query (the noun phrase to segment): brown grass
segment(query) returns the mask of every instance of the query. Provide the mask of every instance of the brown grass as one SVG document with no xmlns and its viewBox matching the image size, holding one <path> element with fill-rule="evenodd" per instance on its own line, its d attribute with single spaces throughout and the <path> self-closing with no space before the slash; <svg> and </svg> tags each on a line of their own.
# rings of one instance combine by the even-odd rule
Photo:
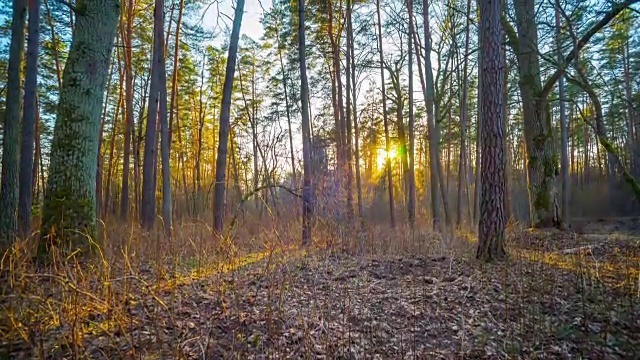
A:
<svg viewBox="0 0 640 360">
<path fill-rule="evenodd" d="M 1 258 L 0 354 L 23 358 L 239 358 L 267 356 L 277 357 L 330 358 L 342 357 L 427 358 L 468 356 L 493 357 L 538 357 L 547 353 L 554 357 L 591 353 L 612 358 L 638 355 L 632 332 L 640 330 L 631 317 L 640 314 L 637 303 L 640 275 L 636 244 L 621 242 L 574 254 L 561 254 L 559 250 L 585 245 L 583 237 L 561 233 L 540 233 L 509 229 L 509 248 L 512 255 L 506 264 L 486 265 L 474 261 L 474 235 L 463 231 L 443 235 L 427 229 L 426 224 L 419 224 L 416 231 L 403 227 L 393 230 L 384 225 L 344 225 L 319 220 L 314 232 L 315 245 L 304 249 L 299 246 L 300 225 L 282 215 L 279 221 L 255 219 L 249 214 L 226 240 L 215 240 L 207 221 L 178 223 L 170 240 L 161 235 L 161 231 L 148 232 L 110 222 L 105 225 L 98 240 L 102 251 L 91 259 L 59 259 L 44 270 L 31 262 L 31 242 L 19 241 Z"/>
</svg>

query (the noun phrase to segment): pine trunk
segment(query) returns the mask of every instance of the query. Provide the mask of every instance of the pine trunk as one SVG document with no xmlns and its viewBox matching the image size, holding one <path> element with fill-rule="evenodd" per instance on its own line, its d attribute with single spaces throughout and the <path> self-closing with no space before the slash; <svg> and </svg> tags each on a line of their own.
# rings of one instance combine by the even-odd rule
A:
<svg viewBox="0 0 640 360">
<path fill-rule="evenodd" d="M 501 48 L 503 38 L 500 20 L 501 14 L 501 0 L 480 0 L 481 30 L 484 44 L 481 48 L 482 85 L 480 90 L 483 94 L 482 115 L 482 167 L 481 172 L 482 182 L 478 239 L 477 258 L 485 261 L 500 260 L 506 257 L 504 246 L 506 220 L 504 204 L 505 186 L 505 174 L 504 133 L 503 90 L 504 64 Z"/>
</svg>

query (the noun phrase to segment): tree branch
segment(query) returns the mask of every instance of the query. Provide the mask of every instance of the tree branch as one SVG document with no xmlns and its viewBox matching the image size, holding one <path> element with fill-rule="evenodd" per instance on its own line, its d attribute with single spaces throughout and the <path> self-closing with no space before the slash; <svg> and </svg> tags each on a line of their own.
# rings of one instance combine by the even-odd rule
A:
<svg viewBox="0 0 640 360">
<path fill-rule="evenodd" d="M 66 6 L 70 9 L 75 13 L 78 14 L 78 11 L 76 7 L 72 4 L 67 1 L 63 0 L 57 0 L 57 2 Z"/>
<path fill-rule="evenodd" d="M 501 22 L 507 37 L 508 43 L 514 52 L 514 53 L 518 54 L 520 51 L 520 47 L 519 45 L 517 32 L 515 30 L 504 13 L 501 16 Z"/>
<path fill-rule="evenodd" d="M 540 98 L 546 98 L 550 93 L 557 82 L 563 75 L 570 63 L 575 60 L 581 50 L 583 49 L 593 36 L 606 26 L 622 11 L 634 4 L 640 2 L 640 0 L 627 0 L 621 3 L 614 4 L 609 12 L 604 15 L 601 20 L 594 24 L 578 41 L 573 48 L 565 58 L 562 64 L 559 64 L 559 68 L 547 79 L 539 95 Z"/>
</svg>

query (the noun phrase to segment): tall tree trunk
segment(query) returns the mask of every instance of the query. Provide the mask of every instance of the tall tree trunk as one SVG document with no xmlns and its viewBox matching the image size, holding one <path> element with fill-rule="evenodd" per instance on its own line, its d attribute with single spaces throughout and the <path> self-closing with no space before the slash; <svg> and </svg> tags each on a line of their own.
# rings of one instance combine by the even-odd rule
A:
<svg viewBox="0 0 640 360">
<path fill-rule="evenodd" d="M 98 133 L 105 89 L 109 70 L 110 59 L 119 18 L 120 0 L 80 0 L 77 4 L 78 10 L 76 27 L 63 75 L 63 84 L 60 94 L 51 152 L 47 191 L 44 201 L 41 237 L 38 252 L 41 259 L 48 257 L 51 244 L 64 246 L 64 250 L 73 251 L 77 248 L 85 250 L 89 248 L 91 243 L 87 238 L 95 238 L 95 185 Z"/>
<path fill-rule="evenodd" d="M 177 119 L 178 113 L 177 114 L 178 75 L 178 65 L 180 45 L 180 37 L 182 20 L 184 8 L 184 0 L 180 0 L 176 29 L 174 48 L 172 84 L 169 113 L 169 139 L 168 139 L 170 150 L 172 145 L 174 117 Z"/>
<path fill-rule="evenodd" d="M 33 183 L 34 179 L 33 174 L 35 127 L 37 108 L 37 81 L 39 46 L 40 0 L 29 0 L 28 38 L 26 62 L 26 73 L 24 89 L 24 104 L 22 124 L 22 138 L 20 156 L 19 190 L 18 211 L 19 236 L 25 240 L 30 234 L 31 226 L 31 211 L 33 192 Z"/>
<path fill-rule="evenodd" d="M 353 179 L 352 138 L 351 105 L 351 101 L 355 102 L 357 100 L 351 98 L 351 72 L 353 72 L 349 50 L 350 37 L 352 36 L 350 26 L 347 24 L 347 51 L 345 72 L 346 82 L 346 99 L 345 118 L 342 119 L 345 123 L 346 131 L 345 147 L 346 163 L 346 180 L 347 216 L 350 221 L 353 217 Z M 352 9 L 352 0 L 347 0 L 346 17 L 348 22 L 351 17 Z"/>
<path fill-rule="evenodd" d="M 305 28 L 305 11 L 304 0 L 299 0 L 298 4 L 299 16 L 298 36 L 299 42 L 298 51 L 300 66 L 301 89 L 300 93 L 301 97 L 303 156 L 303 177 L 302 200 L 302 244 L 307 245 L 312 245 L 312 226 L 311 219 L 313 215 L 313 193 L 311 179 L 311 137 L 309 111 L 309 90 L 306 70 L 306 51 Z"/>
<path fill-rule="evenodd" d="M 120 59 L 118 56 L 120 85 L 119 88 L 119 93 L 115 110 L 111 137 L 109 159 L 109 165 L 107 170 L 106 193 L 102 211 L 105 216 L 109 213 L 109 208 L 111 204 L 113 177 L 114 168 L 117 160 L 115 158 L 115 143 L 117 136 L 118 127 L 123 101 L 123 94 L 122 81 L 124 78 L 122 75 L 122 69 Z M 112 208 L 112 213 L 116 210 Z"/>
<path fill-rule="evenodd" d="M 108 102 L 110 93 L 111 84 L 113 76 L 113 65 L 111 65 L 107 82 L 105 94 L 104 104 L 102 112 L 101 121 L 99 132 L 97 163 L 96 182 L 96 211 L 98 219 L 104 220 L 105 213 L 103 211 L 103 174 L 104 170 L 103 151 L 102 151 L 104 139 L 104 133 L 107 117 Z M 118 55 L 118 63 L 120 57 Z"/>
<path fill-rule="evenodd" d="M 554 180 L 557 172 L 556 153 L 553 138 L 547 96 L 540 97 L 542 88 L 537 44 L 538 40 L 534 0 L 514 0 L 518 32 L 518 47 L 517 56 L 520 79 L 519 83 L 523 107 L 524 130 L 527 147 L 530 200 L 531 225 L 538 227 L 562 226 Z"/>
<path fill-rule="evenodd" d="M 122 221 L 127 221 L 129 214 L 129 182 L 131 150 L 131 140 L 133 135 L 134 127 L 133 89 L 132 56 L 133 20 L 134 16 L 134 0 L 128 0 L 126 23 L 126 31 L 123 35 L 125 47 L 124 54 L 125 65 L 124 66 L 125 88 L 125 108 L 126 110 L 124 132 L 124 148 L 122 178 L 122 187 L 120 207 L 120 217 Z"/>
<path fill-rule="evenodd" d="M 170 238 L 172 234 L 172 222 L 173 218 L 172 213 L 171 184 L 170 159 L 169 128 L 167 114 L 167 90 L 166 86 L 167 82 L 165 58 L 163 55 L 161 62 L 159 78 L 160 82 L 160 95 L 159 103 L 161 135 L 161 146 L 162 172 L 162 207 L 163 223 L 166 237 Z"/>
<path fill-rule="evenodd" d="M 348 52 L 347 56 L 350 56 L 352 69 L 350 73 L 351 77 L 352 91 L 353 119 L 353 123 L 355 139 L 355 162 L 357 198 L 358 217 L 362 219 L 363 215 L 363 205 L 360 166 L 360 158 L 359 129 L 357 111 L 356 80 L 356 75 L 355 77 L 356 70 L 354 38 L 355 36 L 353 28 L 352 13 L 350 12 L 347 20 L 348 22 Z"/>
<path fill-rule="evenodd" d="M 377 19 L 379 63 L 381 75 L 381 86 L 383 114 L 383 120 L 385 136 L 385 144 L 386 162 L 385 160 L 386 173 L 388 185 L 390 224 L 391 228 L 395 228 L 395 214 L 393 181 L 390 156 L 388 156 L 391 150 L 391 144 L 389 132 L 387 109 L 387 98 L 385 89 L 384 60 L 382 36 L 380 0 L 376 0 Z"/>
<path fill-rule="evenodd" d="M 503 89 L 504 63 L 501 53 L 501 45 L 503 37 L 500 19 L 502 11 L 501 0 L 480 0 L 481 31 L 483 40 L 483 44 L 481 48 L 482 86 L 480 90 L 483 94 L 482 119 L 482 159 L 481 164 L 482 187 L 478 233 L 479 240 L 476 258 L 486 261 L 500 260 L 506 257 L 504 242 L 506 221 L 504 204 L 505 188 L 505 175 L 504 136 Z"/>
<path fill-rule="evenodd" d="M 155 0 L 154 13 L 154 35 L 153 58 L 151 73 L 151 81 L 149 95 L 147 123 L 146 126 L 143 168 L 142 201 L 141 222 L 144 228 L 151 230 L 155 222 L 156 214 L 156 186 L 157 144 L 157 137 L 158 109 L 160 100 L 161 76 L 162 69 L 161 68 L 164 64 L 164 2 L 161 0 Z"/>
<path fill-rule="evenodd" d="M 413 54 L 414 52 L 412 43 L 414 30 L 413 13 L 413 4 L 412 0 L 407 0 L 406 4 L 408 9 L 409 23 L 408 50 L 408 84 L 409 117 L 409 146 L 408 151 L 410 159 L 408 178 L 408 208 L 409 222 L 412 228 L 414 227 L 416 214 L 415 215 L 416 199 L 415 174 L 415 136 L 414 131 L 415 123 L 414 116 L 413 91 L 414 93 L 413 85 L 414 81 L 413 76 Z"/>
<path fill-rule="evenodd" d="M 226 170 L 230 121 L 230 110 L 232 97 L 234 76 L 236 66 L 238 45 L 244 5 L 244 0 L 238 0 L 236 4 L 227 62 L 226 67 L 220 116 L 219 135 L 217 156 L 216 163 L 216 175 L 214 191 L 214 234 L 220 238 L 222 235 L 224 218 L 225 206 Z"/>
<path fill-rule="evenodd" d="M 13 0 L 13 7 L 10 50 L 9 54 L 6 103 L 3 132 L 2 165 L 0 191 L 0 245 L 10 246 L 17 231 L 17 223 L 16 212 L 18 204 L 19 186 L 18 188 L 19 166 L 20 112 L 22 108 L 21 66 L 24 50 L 24 41 L 25 35 L 24 31 L 27 8 L 26 0 Z"/>
<path fill-rule="evenodd" d="M 566 107 L 564 79 L 562 78 L 558 80 L 559 96 L 560 100 L 559 105 L 560 116 L 561 138 L 561 167 L 562 189 L 562 217 L 567 224 L 569 220 L 569 180 L 568 147 L 568 135 L 567 128 Z M 556 8 L 555 15 L 556 40 L 557 54 L 559 61 L 562 61 L 561 42 L 560 0 L 556 0 L 555 4 Z"/>
<path fill-rule="evenodd" d="M 462 210 L 463 188 L 463 184 L 468 184 L 466 173 L 467 166 L 466 139 L 468 108 L 468 95 L 469 91 L 468 70 L 468 65 L 471 19 L 470 17 L 471 13 L 471 0 L 467 0 L 466 14 L 467 18 L 465 32 L 465 41 L 463 67 L 463 75 L 462 79 L 463 85 L 461 101 L 460 130 L 460 147 L 459 168 L 458 172 L 459 178 L 457 192 L 457 208 L 456 225 L 460 228 L 462 221 Z"/>
</svg>

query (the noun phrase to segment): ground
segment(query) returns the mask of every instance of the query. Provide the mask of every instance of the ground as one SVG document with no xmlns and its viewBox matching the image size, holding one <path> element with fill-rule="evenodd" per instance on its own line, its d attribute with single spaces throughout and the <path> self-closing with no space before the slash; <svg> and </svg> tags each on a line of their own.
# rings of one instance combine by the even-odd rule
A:
<svg viewBox="0 0 640 360">
<path fill-rule="evenodd" d="M 49 293 L 47 300 L 61 297 L 60 283 L 67 288 L 64 302 L 42 301 L 43 292 L 27 296 L 26 284 L 19 295 L 5 290 L 0 304 L 8 319 L 0 322 L 0 352 L 16 358 L 126 358 L 156 359 L 275 358 L 377 359 L 396 358 L 454 359 L 551 358 L 631 359 L 640 357 L 640 258 L 637 253 L 640 218 L 576 222 L 576 232 L 510 230 L 508 238 L 509 262 L 484 265 L 473 260 L 473 243 L 459 237 L 441 237 L 426 233 L 411 236 L 411 242 L 398 235 L 401 251 L 380 245 L 394 240 L 371 230 L 344 244 L 324 244 L 317 248 L 299 249 L 292 245 L 246 256 L 238 256 L 236 261 L 214 269 L 202 268 L 197 264 L 184 264 L 171 276 L 142 271 L 133 275 L 112 274 L 81 289 L 79 277 L 69 275 L 33 275 Z M 53 320 L 54 327 L 43 325 Z M 368 251 L 367 245 L 380 251 Z"/>
</svg>

